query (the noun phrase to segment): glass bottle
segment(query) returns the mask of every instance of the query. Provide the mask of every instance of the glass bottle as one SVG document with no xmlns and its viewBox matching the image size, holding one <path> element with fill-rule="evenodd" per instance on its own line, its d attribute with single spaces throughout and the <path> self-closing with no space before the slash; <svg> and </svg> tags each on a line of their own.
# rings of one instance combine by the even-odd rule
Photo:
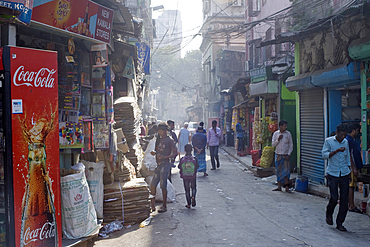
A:
<svg viewBox="0 0 370 247">
<path fill-rule="evenodd" d="M 46 167 L 46 158 L 45 145 L 42 143 L 30 143 L 29 146 L 28 160 L 29 164 L 28 178 L 25 195 L 24 194 L 22 209 L 22 221 L 20 241 L 21 245 L 19 246 L 58 246 L 58 237 L 56 220 L 55 215 L 55 209 L 53 199 L 54 198 L 51 189 L 50 179 Z"/>
</svg>

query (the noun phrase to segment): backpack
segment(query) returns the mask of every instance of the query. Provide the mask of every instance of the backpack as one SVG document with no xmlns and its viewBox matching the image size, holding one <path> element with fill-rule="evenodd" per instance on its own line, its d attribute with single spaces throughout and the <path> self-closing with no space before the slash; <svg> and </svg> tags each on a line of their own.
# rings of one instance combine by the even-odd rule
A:
<svg viewBox="0 0 370 247">
<path fill-rule="evenodd" d="M 185 156 L 181 159 L 180 164 L 180 165 L 182 173 L 182 178 L 190 178 L 194 177 L 197 171 L 195 168 L 195 158 L 191 156 Z"/>
</svg>

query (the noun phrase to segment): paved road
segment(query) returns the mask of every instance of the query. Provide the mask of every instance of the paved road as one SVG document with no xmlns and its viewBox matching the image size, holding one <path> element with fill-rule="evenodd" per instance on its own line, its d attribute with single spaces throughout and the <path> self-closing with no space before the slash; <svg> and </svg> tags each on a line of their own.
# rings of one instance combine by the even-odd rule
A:
<svg viewBox="0 0 370 247">
<path fill-rule="evenodd" d="M 209 171 L 209 177 L 202 177 L 199 173 L 198 183 L 197 206 L 189 210 L 184 207 L 186 203 L 182 185 L 182 181 L 176 171 L 173 171 L 173 183 L 177 191 L 176 202 L 168 205 L 168 212 L 160 214 L 156 213 L 150 225 L 141 229 L 136 225 L 124 230 L 111 234 L 110 238 L 96 241 L 94 245 L 99 247 L 114 246 L 249 246 L 370 246 L 370 220 L 368 216 L 349 212 L 344 226 L 349 230 L 343 233 L 326 224 L 324 218 L 327 199 L 311 195 L 299 193 L 274 192 L 273 177 L 265 179 L 256 178 L 238 162 L 221 150 L 221 169 L 214 171 Z"/>
</svg>

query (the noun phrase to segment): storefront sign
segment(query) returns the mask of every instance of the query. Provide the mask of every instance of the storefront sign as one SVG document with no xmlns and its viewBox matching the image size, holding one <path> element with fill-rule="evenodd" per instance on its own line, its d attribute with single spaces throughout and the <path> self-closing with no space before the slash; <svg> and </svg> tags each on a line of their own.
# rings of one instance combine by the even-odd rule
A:
<svg viewBox="0 0 370 247">
<path fill-rule="evenodd" d="M 267 66 L 265 67 L 251 70 L 250 73 L 251 81 L 252 83 L 259 82 L 265 80 L 271 80 L 273 79 L 272 72 L 272 68 L 271 66 Z"/>
<path fill-rule="evenodd" d="M 0 1 L 0 7 L 3 7 L 11 9 L 17 12 L 16 17 L 19 21 L 20 21 L 26 24 L 29 24 L 31 20 L 32 11 L 33 5 L 33 0 L 8 0 L 6 1 Z"/>
<path fill-rule="evenodd" d="M 150 48 L 147 44 L 143 43 L 135 43 L 138 48 L 138 62 L 140 67 L 143 68 L 145 74 L 150 74 Z"/>
<path fill-rule="evenodd" d="M 88 0 L 34 0 L 32 20 L 64 30 L 85 36 L 109 43 L 111 34 L 113 19 L 113 10 L 107 8 Z"/>
</svg>

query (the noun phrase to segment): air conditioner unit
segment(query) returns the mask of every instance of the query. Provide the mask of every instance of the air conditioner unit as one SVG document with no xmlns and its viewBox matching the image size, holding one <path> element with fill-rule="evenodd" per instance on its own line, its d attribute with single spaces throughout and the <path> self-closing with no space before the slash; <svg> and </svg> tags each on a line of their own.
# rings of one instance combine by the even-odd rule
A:
<svg viewBox="0 0 370 247">
<path fill-rule="evenodd" d="M 242 0 L 234 0 L 233 5 L 236 6 L 242 6 Z"/>
</svg>

